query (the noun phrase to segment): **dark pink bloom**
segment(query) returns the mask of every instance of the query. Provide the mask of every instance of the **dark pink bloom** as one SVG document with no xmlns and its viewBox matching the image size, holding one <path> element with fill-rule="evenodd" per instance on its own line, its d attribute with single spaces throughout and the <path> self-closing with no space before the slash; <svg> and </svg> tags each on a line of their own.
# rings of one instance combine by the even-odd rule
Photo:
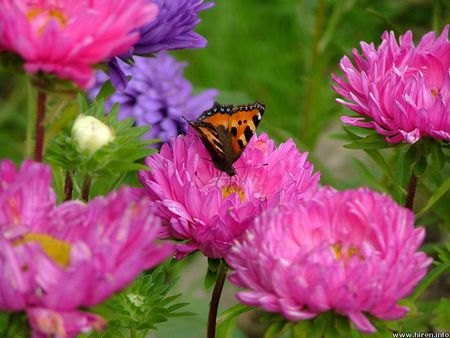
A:
<svg viewBox="0 0 450 338">
<path fill-rule="evenodd" d="M 87 330 L 103 328 L 104 321 L 101 317 L 81 310 L 101 302 L 130 283 L 140 272 L 156 265 L 171 253 L 171 245 L 156 246 L 155 242 L 160 226 L 160 220 L 148 212 L 148 200 L 139 197 L 132 189 L 125 188 L 106 197 L 99 197 L 86 204 L 77 201 L 67 202 L 55 207 L 55 196 L 50 187 L 51 173 L 47 165 L 26 161 L 19 170 L 9 161 L 1 161 L 0 166 L 0 311 L 26 311 L 36 337 L 55 335 L 59 337 L 70 337 Z"/>
<path fill-rule="evenodd" d="M 414 214 L 407 209 L 399 206 L 388 196 L 365 189 L 340 192 L 324 191 L 302 204 L 293 203 L 276 208 L 260 216 L 253 227 L 247 231 L 240 242 L 236 242 L 226 259 L 233 270 L 230 279 L 233 283 L 249 290 L 237 293 L 239 300 L 248 305 L 261 307 L 267 311 L 280 313 L 289 320 L 294 321 L 312 318 L 321 313 L 331 310 L 349 317 L 359 330 L 374 333 L 375 329 L 364 314 L 369 314 L 382 319 L 399 319 L 407 313 L 408 308 L 398 305 L 396 301 L 410 294 L 417 283 L 424 275 L 432 260 L 423 253 L 417 251 L 424 238 L 425 228 L 414 228 Z"/>
<path fill-rule="evenodd" d="M 239 238 L 261 211 L 276 204 L 281 200 L 302 200 L 318 187 L 319 173 L 313 173 L 313 167 L 307 160 L 308 153 L 301 154 L 291 139 L 278 147 L 264 134 L 253 137 L 239 159 L 234 165 L 238 174 L 231 178 L 215 168 L 206 149 L 196 134 L 190 129 L 186 136 L 179 136 L 163 146 L 160 153 L 146 158 L 146 164 L 150 167 L 150 171 L 140 172 L 140 178 L 150 199 L 158 209 L 159 214 L 166 222 L 170 235 L 177 239 L 187 240 L 187 243 L 177 245 L 178 259 L 195 250 L 201 250 L 207 257 L 220 258 L 226 255 L 234 239 Z"/>
<path fill-rule="evenodd" d="M 137 29 L 153 20 L 158 15 L 158 6 L 146 0 L 98 0 L 94 1 L 78 0 L 55 1 L 51 0 L 5 0 L 0 2 L 0 50 L 7 50 L 17 54 L 25 61 L 25 70 L 33 74 L 39 71 L 55 74 L 59 78 L 72 80 L 81 87 L 88 87 L 94 83 L 93 65 L 112 57 L 124 53 L 138 41 L 139 35 Z"/>
<path fill-rule="evenodd" d="M 416 142 L 423 137 L 430 137 L 440 140 L 450 141 L 450 43 L 448 39 L 448 24 L 437 39 L 434 32 L 427 33 L 415 47 L 410 30 L 400 38 L 399 45 L 393 33 L 384 32 L 381 45 L 376 49 L 373 43 L 369 44 L 361 42 L 362 56 L 355 48 L 353 51 L 354 65 L 347 56 L 343 57 L 340 63 L 340 67 L 344 74 L 343 78 L 332 75 L 335 83 L 334 88 L 345 100 L 337 99 L 338 102 L 348 107 L 364 117 L 342 117 L 343 122 L 352 125 L 374 129 L 380 134 L 385 136 L 388 142 L 396 143 L 404 140 L 411 144 Z"/>
</svg>

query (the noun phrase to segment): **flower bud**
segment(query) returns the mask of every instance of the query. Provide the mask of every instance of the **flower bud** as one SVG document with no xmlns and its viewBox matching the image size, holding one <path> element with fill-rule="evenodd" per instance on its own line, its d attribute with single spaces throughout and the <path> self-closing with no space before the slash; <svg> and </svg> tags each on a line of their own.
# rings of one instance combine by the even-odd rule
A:
<svg viewBox="0 0 450 338">
<path fill-rule="evenodd" d="M 112 129 L 108 126 L 99 120 L 92 116 L 87 116 L 80 114 L 76 119 L 72 128 L 72 136 L 76 141 L 81 151 L 88 150 L 92 154 L 96 152 L 100 148 L 114 140 L 114 134 Z"/>
</svg>

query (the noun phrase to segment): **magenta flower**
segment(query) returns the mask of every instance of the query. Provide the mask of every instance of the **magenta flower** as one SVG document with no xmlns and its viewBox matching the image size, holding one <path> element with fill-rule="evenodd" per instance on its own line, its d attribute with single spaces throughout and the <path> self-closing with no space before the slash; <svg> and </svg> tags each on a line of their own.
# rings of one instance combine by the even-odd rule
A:
<svg viewBox="0 0 450 338">
<path fill-rule="evenodd" d="M 364 314 L 369 314 L 382 319 L 398 319 L 405 315 L 409 308 L 397 305 L 397 301 L 411 293 L 416 284 L 426 273 L 427 267 L 433 260 L 417 250 L 424 239 L 425 228 L 414 228 L 414 216 L 412 212 L 398 205 L 388 196 L 365 189 L 341 192 L 325 191 L 301 205 L 295 203 L 278 207 L 260 216 L 253 227 L 247 231 L 240 243 L 236 242 L 226 259 L 233 270 L 230 279 L 234 284 L 251 290 L 238 292 L 238 299 L 245 304 L 261 307 L 267 311 L 280 313 L 289 320 L 294 321 L 312 318 L 321 313 L 331 310 L 350 318 L 359 330 L 370 333 L 376 330 Z"/>
<path fill-rule="evenodd" d="M 156 246 L 154 242 L 160 227 L 159 219 L 149 213 L 146 199 L 137 199 L 133 189 L 123 189 L 106 197 L 99 197 L 86 204 L 77 201 L 67 202 L 55 207 L 55 196 L 50 187 L 51 174 L 48 166 L 26 161 L 18 172 L 10 161 L 1 161 L 0 167 L 0 311 L 26 311 L 35 337 L 46 337 L 55 335 L 59 337 L 72 337 L 78 333 L 103 328 L 104 320 L 100 317 L 80 309 L 92 306 L 104 300 L 127 285 L 142 271 L 156 265 L 169 255 L 172 247 L 168 244 Z"/>
<path fill-rule="evenodd" d="M 318 185 L 319 173 L 313 173 L 313 167 L 307 160 L 308 153 L 301 154 L 291 139 L 277 148 L 272 140 L 265 134 L 252 138 L 242 155 L 234 165 L 238 175 L 229 177 L 215 168 L 206 149 L 196 134 L 190 128 L 188 134 L 174 139 L 169 143 L 163 145 L 160 153 L 146 158 L 146 164 L 152 169 L 139 173 L 140 179 L 150 199 L 157 208 L 158 214 L 166 221 L 168 233 L 174 238 L 188 241 L 175 247 L 178 259 L 197 249 L 208 257 L 219 258 L 226 255 L 233 241 L 243 233 L 261 211 L 276 204 L 281 200 L 302 200 L 315 190 Z"/>
<path fill-rule="evenodd" d="M 344 74 L 344 78 L 339 78 L 333 74 L 334 88 L 345 100 L 337 99 L 338 102 L 348 107 L 364 117 L 342 117 L 342 121 L 347 124 L 367 128 L 373 128 L 378 133 L 386 137 L 387 142 L 394 143 L 404 141 L 413 144 L 423 137 L 430 137 L 440 140 L 450 141 L 450 43 L 448 39 L 449 26 L 447 25 L 439 37 L 435 39 L 435 33 L 431 32 L 425 35 L 415 48 L 410 30 L 400 40 L 398 45 L 393 33 L 384 32 L 381 45 L 376 49 L 373 44 L 361 43 L 363 55 L 359 55 L 356 49 L 352 50 L 355 66 L 346 55 L 339 64 Z"/>
<path fill-rule="evenodd" d="M 146 0 L 129 1 L 125 0 L 99 0 L 95 1 L 77 0 L 62 1 L 40 0 L 5 0 L 0 3 L 0 50 L 10 51 L 19 55 L 25 62 L 25 71 L 34 74 L 40 71 L 54 74 L 59 78 L 72 80 L 81 87 L 88 87 L 94 83 L 93 65 L 112 57 L 126 52 L 140 38 L 137 29 L 153 20 L 158 14 L 158 6 Z"/>
</svg>

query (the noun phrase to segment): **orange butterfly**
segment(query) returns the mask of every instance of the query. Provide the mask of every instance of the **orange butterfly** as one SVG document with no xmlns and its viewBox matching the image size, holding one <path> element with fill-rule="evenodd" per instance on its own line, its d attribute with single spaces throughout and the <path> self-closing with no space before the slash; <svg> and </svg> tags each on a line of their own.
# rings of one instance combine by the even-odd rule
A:
<svg viewBox="0 0 450 338">
<path fill-rule="evenodd" d="M 215 102 L 212 108 L 202 113 L 196 121 L 187 121 L 194 129 L 209 153 L 216 168 L 226 173 L 230 176 L 234 176 L 236 172 L 233 165 L 241 155 L 254 133 L 264 113 L 265 105 L 258 102 L 253 104 L 233 106 L 234 105 L 221 105 Z"/>
</svg>

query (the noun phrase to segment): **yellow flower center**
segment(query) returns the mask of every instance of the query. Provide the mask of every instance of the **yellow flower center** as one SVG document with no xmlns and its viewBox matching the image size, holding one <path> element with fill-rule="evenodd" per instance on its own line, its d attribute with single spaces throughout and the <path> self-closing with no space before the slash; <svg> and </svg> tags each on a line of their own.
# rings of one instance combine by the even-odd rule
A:
<svg viewBox="0 0 450 338">
<path fill-rule="evenodd" d="M 27 16 L 28 20 L 33 23 L 36 23 L 38 29 L 38 33 L 41 34 L 43 33 L 46 27 L 51 20 L 56 20 L 59 24 L 61 28 L 64 28 L 67 23 L 67 19 L 62 11 L 56 8 L 33 8 L 28 11 Z"/>
<path fill-rule="evenodd" d="M 439 93 L 439 90 L 437 88 L 433 88 L 431 91 L 433 97 L 437 97 Z"/>
<path fill-rule="evenodd" d="M 348 263 L 348 262 L 352 256 L 356 255 L 357 256 L 362 260 L 364 259 L 363 255 L 362 255 L 357 247 L 351 246 L 347 249 L 345 250 L 340 243 L 336 243 L 331 246 L 331 248 L 337 259 L 337 260 L 341 260 L 344 259 L 344 263 Z"/>
<path fill-rule="evenodd" d="M 222 195 L 223 199 L 224 199 L 233 193 L 237 193 L 239 196 L 242 202 L 245 202 L 245 196 L 243 190 L 239 187 L 229 185 L 231 186 L 223 186 L 221 190 L 222 190 Z"/>
<path fill-rule="evenodd" d="M 22 245 L 29 242 L 36 242 L 40 244 L 44 252 L 58 264 L 63 267 L 68 267 L 70 262 L 71 244 L 67 242 L 57 239 L 49 235 L 44 234 L 40 233 L 28 233 L 21 238 L 13 242 L 14 246 Z"/>
</svg>

